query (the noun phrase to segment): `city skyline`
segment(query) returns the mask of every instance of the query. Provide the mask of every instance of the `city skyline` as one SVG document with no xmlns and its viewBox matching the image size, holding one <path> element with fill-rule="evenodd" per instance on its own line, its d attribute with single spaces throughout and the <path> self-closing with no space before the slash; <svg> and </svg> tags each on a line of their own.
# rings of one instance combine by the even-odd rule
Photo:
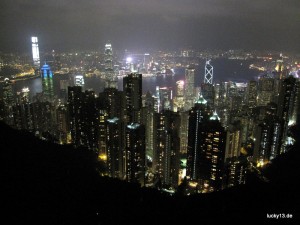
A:
<svg viewBox="0 0 300 225">
<path fill-rule="evenodd" d="M 217 0 L 213 2 L 204 0 L 198 1 L 191 0 L 187 1 L 160 1 L 142 2 L 134 0 L 119 1 L 119 0 L 98 2 L 94 1 L 83 2 L 79 1 L 49 1 L 45 2 L 17 0 L 13 2 L 9 1 L 0 1 L 2 19 L 0 23 L 1 27 L 0 50 L 10 52 L 21 51 L 26 52 L 29 48 L 27 44 L 32 36 L 38 36 L 41 44 L 45 50 L 70 50 L 74 49 L 85 50 L 99 50 L 109 39 L 117 49 L 126 48 L 146 50 L 163 48 L 168 49 L 176 49 L 180 47 L 189 47 L 201 49 L 248 49 L 286 51 L 298 52 L 299 48 L 297 42 L 300 36 L 299 28 L 300 22 L 297 10 L 300 6 L 300 2 L 291 0 L 283 2 L 278 0 L 274 1 L 267 0 L 259 1 L 239 1 L 233 0 L 224 2 Z"/>
</svg>

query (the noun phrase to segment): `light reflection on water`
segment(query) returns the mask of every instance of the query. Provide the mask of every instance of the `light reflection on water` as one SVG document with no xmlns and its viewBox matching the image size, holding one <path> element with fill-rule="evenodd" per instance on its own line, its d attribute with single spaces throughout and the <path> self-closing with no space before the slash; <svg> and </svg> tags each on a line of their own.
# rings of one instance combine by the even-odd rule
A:
<svg viewBox="0 0 300 225">
<path fill-rule="evenodd" d="M 219 59 L 212 61 L 214 68 L 214 81 L 223 81 L 234 80 L 239 82 L 243 81 L 244 82 L 251 79 L 258 75 L 258 72 L 254 70 L 249 70 L 249 65 L 253 62 L 249 61 L 242 61 L 236 60 Z M 175 69 L 175 75 L 173 76 L 169 75 L 153 77 L 149 77 L 143 78 L 142 84 L 143 86 L 143 93 L 149 91 L 154 94 L 156 86 L 176 87 L 176 81 L 184 79 L 184 68 L 179 69 Z M 14 92 L 21 91 L 22 87 L 27 87 L 30 89 L 30 93 L 31 97 L 37 93 L 42 92 L 42 83 L 41 78 L 37 78 L 33 79 L 17 81 L 14 85 Z M 104 85 L 104 81 L 99 78 L 94 77 L 92 78 L 85 78 L 85 82 L 84 89 L 93 89 L 96 94 L 103 91 Z M 59 95 L 60 89 L 60 80 L 69 80 L 69 84 L 73 87 L 73 75 L 54 75 L 54 91 L 56 95 Z M 196 67 L 195 82 L 195 86 L 200 86 L 203 80 L 204 72 L 204 61 L 200 66 Z M 123 79 L 118 79 L 118 89 L 121 90 L 123 89 Z"/>
</svg>

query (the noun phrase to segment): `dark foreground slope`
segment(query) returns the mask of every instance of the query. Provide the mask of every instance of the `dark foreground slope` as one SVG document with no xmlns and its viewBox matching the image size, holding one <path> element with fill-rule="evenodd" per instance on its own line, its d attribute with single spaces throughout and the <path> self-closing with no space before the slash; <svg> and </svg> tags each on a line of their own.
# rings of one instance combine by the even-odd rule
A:
<svg viewBox="0 0 300 225">
<path fill-rule="evenodd" d="M 235 223 L 246 224 L 278 222 L 279 224 L 294 223 L 299 219 L 299 189 L 298 185 L 299 173 L 299 150 L 297 146 L 287 154 L 280 157 L 265 173 L 273 179 L 270 183 L 263 183 L 253 175 L 250 184 L 215 193 L 188 197 L 178 196 L 171 197 L 163 195 L 156 190 L 141 188 L 133 184 L 129 184 L 118 180 L 98 176 L 96 169 L 97 165 L 96 156 L 85 149 L 76 149 L 66 146 L 60 146 L 42 141 L 25 132 L 13 130 L 0 122 L 0 201 L 1 211 L 0 224 L 50 224 L 54 225 L 59 224 L 172 224 L 195 224 Z M 286 213 L 293 214 L 294 219 L 284 220 L 266 219 L 266 213 Z"/>
</svg>

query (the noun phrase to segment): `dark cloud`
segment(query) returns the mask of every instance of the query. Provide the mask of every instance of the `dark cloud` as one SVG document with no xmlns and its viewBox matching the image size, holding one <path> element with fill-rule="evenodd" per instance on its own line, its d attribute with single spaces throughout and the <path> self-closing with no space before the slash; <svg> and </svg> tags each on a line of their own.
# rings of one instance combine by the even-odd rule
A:
<svg viewBox="0 0 300 225">
<path fill-rule="evenodd" d="M 0 0 L 0 33 L 0 50 L 8 51 L 19 50 L 27 51 L 30 46 L 29 39 L 30 35 L 39 35 L 41 48 L 46 50 L 53 49 L 63 50 L 76 49 L 92 49 L 99 50 L 107 40 L 111 40 L 115 46 L 126 48 L 176 48 L 184 46 L 193 46 L 199 48 L 220 48 L 271 49 L 278 50 L 299 51 L 300 25 L 300 0 L 185 0 L 89 0 L 85 1 L 79 0 L 50 0 L 46 1 L 34 0 Z"/>
</svg>

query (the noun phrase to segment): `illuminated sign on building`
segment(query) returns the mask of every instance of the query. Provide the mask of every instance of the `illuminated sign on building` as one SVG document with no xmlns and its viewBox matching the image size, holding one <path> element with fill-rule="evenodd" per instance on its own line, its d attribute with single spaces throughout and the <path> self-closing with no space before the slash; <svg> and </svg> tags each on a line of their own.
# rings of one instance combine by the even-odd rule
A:
<svg viewBox="0 0 300 225">
<path fill-rule="evenodd" d="M 84 79 L 83 75 L 76 75 L 75 78 L 75 86 L 83 86 L 84 84 Z"/>
</svg>

